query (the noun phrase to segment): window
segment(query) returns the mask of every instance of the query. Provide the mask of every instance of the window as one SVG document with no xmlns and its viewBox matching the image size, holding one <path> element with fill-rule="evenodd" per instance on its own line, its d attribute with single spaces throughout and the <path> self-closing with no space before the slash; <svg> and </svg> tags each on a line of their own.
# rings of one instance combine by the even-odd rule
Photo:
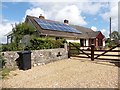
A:
<svg viewBox="0 0 120 90">
<path fill-rule="evenodd" d="M 61 37 L 57 37 L 54 39 L 58 40 L 59 39 L 64 39 Z"/>
<path fill-rule="evenodd" d="M 80 39 L 80 43 L 83 48 L 84 45 L 84 39 Z"/>
<path fill-rule="evenodd" d="M 102 39 L 98 39 L 98 46 L 103 46 L 103 44 Z"/>
</svg>

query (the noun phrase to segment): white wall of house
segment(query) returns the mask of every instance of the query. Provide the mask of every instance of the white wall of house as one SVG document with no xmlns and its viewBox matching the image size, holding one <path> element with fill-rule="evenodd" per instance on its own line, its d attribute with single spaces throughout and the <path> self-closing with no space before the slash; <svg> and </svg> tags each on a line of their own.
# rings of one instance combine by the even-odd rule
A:
<svg viewBox="0 0 120 90">
<path fill-rule="evenodd" d="M 73 42 L 80 43 L 80 39 L 76 40 L 72 40 L 71 38 L 71 40 L 66 38 L 66 41 L 69 42 Z M 88 46 L 89 45 L 89 41 L 90 40 L 86 39 L 86 43 L 84 40 L 84 47 L 85 45 Z"/>
<path fill-rule="evenodd" d="M 80 43 L 80 40 L 72 40 L 66 39 L 67 42 L 71 42 L 74 43 L 72 42 Z"/>
<path fill-rule="evenodd" d="M 105 39 L 103 39 L 103 46 L 105 46 Z"/>
<path fill-rule="evenodd" d="M 63 38 L 66 39 L 67 42 L 71 42 L 72 43 L 77 42 L 75 43 L 80 43 L 80 39 L 76 39 L 68 38 Z M 50 37 L 51 39 L 56 40 L 56 37 Z"/>
<path fill-rule="evenodd" d="M 89 40 L 87 38 L 86 40 L 86 46 L 90 45 L 89 44 Z"/>
</svg>

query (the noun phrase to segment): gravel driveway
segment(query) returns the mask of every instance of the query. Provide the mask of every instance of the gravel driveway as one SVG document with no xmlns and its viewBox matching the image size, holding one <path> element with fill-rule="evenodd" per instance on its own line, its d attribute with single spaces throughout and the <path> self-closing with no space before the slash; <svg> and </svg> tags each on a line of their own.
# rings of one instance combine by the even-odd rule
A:
<svg viewBox="0 0 120 90">
<path fill-rule="evenodd" d="M 102 62 L 86 60 L 71 58 L 72 59 L 67 59 L 55 62 L 50 63 L 45 65 L 33 67 L 32 69 L 24 71 L 20 70 L 12 71 L 9 76 L 8 79 L 3 80 L 3 88 L 117 88 L 118 86 L 118 67 L 113 64 L 114 63 Z"/>
</svg>

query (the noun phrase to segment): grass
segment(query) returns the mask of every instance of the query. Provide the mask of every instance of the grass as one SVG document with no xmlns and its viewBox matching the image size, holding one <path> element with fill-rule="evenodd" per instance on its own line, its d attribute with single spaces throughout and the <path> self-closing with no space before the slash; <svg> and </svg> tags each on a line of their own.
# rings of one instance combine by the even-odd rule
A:
<svg viewBox="0 0 120 90">
<path fill-rule="evenodd" d="M 0 71 L 0 75 L 2 79 L 6 78 L 9 74 L 10 73 L 10 69 L 6 68 L 5 68 Z"/>
</svg>

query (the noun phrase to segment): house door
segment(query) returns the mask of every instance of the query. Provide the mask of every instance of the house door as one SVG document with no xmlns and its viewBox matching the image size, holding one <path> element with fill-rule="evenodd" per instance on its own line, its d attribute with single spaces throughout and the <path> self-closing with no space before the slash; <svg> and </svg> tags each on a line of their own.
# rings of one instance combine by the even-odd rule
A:
<svg viewBox="0 0 120 90">
<path fill-rule="evenodd" d="M 89 39 L 89 46 L 91 46 L 91 44 L 95 44 L 94 41 L 94 39 Z"/>
<path fill-rule="evenodd" d="M 98 39 L 98 46 L 103 46 L 103 42 L 102 39 Z"/>
<path fill-rule="evenodd" d="M 83 48 L 84 45 L 84 39 L 80 39 L 80 43 Z"/>
</svg>

